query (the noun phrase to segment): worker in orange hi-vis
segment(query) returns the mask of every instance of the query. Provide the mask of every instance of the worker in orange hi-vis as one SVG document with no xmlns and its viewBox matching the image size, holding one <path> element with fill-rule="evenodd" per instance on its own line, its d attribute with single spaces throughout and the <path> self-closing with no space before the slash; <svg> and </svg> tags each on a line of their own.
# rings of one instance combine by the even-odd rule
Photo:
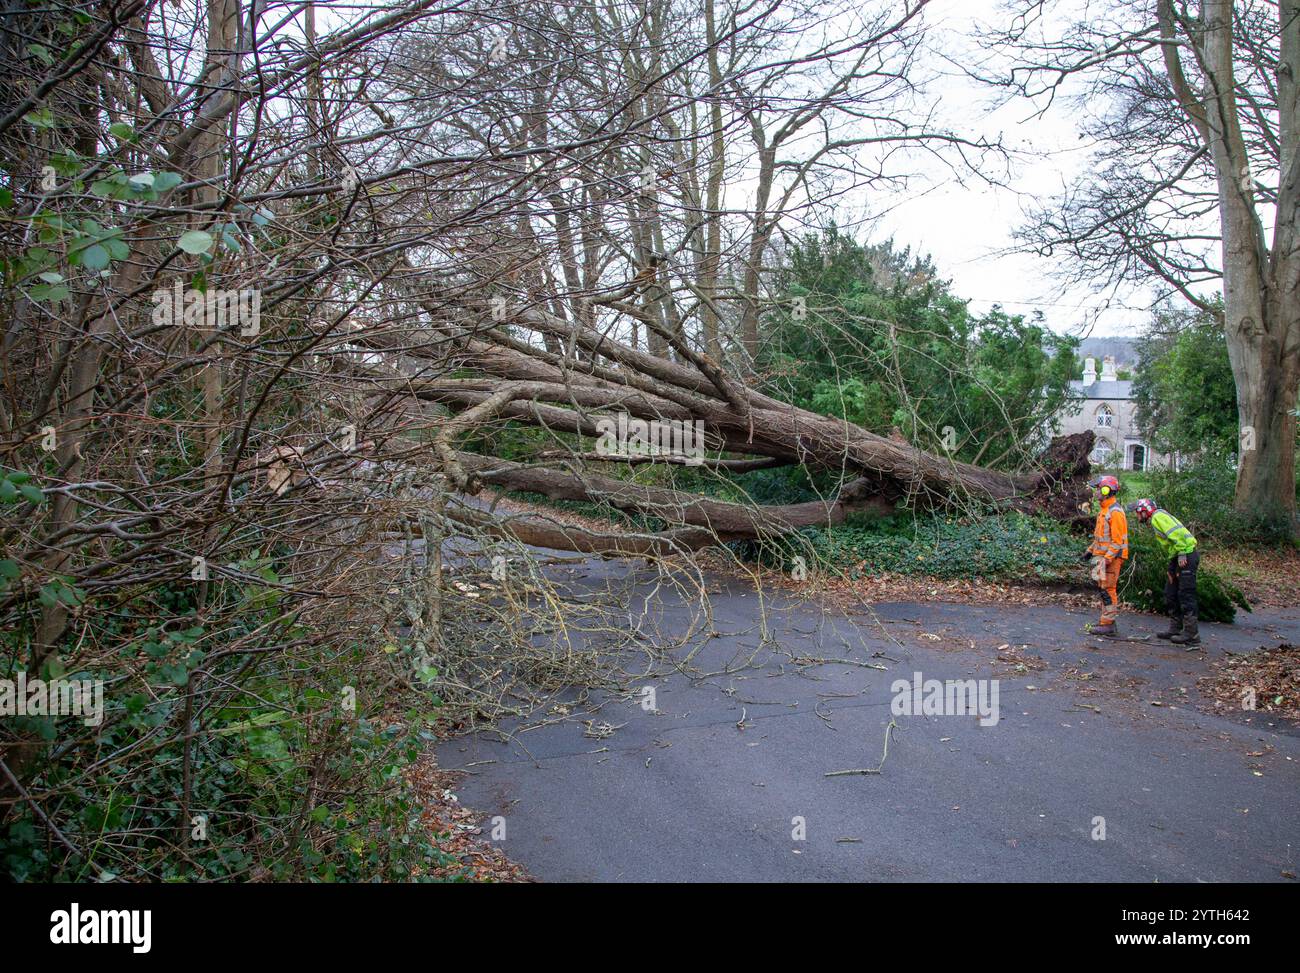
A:
<svg viewBox="0 0 1300 973">
<path fill-rule="evenodd" d="M 1117 587 L 1120 572 L 1129 552 L 1127 519 L 1123 509 L 1117 502 L 1120 485 L 1116 477 L 1107 475 L 1096 479 L 1090 485 L 1101 505 L 1096 519 L 1093 542 L 1084 554 L 1084 559 L 1094 559 L 1093 576 L 1101 589 L 1103 601 L 1099 624 L 1092 630 L 1094 634 L 1112 637 L 1118 636 L 1116 624 L 1119 607 Z"/>
</svg>

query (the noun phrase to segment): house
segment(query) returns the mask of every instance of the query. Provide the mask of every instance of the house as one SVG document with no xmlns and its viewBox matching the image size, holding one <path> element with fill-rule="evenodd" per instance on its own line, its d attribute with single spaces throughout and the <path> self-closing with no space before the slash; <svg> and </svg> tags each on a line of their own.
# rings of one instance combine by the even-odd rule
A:
<svg viewBox="0 0 1300 973">
<path fill-rule="evenodd" d="M 1153 452 L 1136 420 L 1136 403 L 1132 397 L 1132 381 L 1119 379 L 1114 357 L 1109 355 L 1102 359 L 1101 373 L 1097 373 L 1095 357 L 1086 358 L 1081 380 L 1070 381 L 1072 406 L 1058 418 L 1061 433 L 1067 435 L 1089 430 L 1094 432 L 1096 440 L 1090 459 L 1096 467 L 1139 471 L 1170 464 L 1170 454 Z"/>
</svg>

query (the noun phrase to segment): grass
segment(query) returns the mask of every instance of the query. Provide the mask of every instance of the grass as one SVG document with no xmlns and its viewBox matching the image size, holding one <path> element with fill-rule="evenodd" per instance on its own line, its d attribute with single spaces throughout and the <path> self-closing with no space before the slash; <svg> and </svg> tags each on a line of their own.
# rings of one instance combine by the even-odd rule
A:
<svg viewBox="0 0 1300 973">
<path fill-rule="evenodd" d="M 1119 477 L 1121 484 L 1121 491 L 1120 495 L 1124 502 L 1128 503 L 1140 498 L 1149 497 L 1153 491 L 1152 480 L 1146 472 L 1121 473 Z"/>
</svg>

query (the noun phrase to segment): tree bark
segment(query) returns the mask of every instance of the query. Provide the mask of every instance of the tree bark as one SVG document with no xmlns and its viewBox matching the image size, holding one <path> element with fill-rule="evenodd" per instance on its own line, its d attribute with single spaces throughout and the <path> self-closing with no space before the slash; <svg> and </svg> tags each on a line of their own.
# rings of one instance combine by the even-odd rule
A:
<svg viewBox="0 0 1300 973">
<path fill-rule="evenodd" d="M 1295 73 L 1300 70 L 1300 1 L 1286 0 L 1279 5 L 1281 53 L 1278 72 L 1280 171 L 1279 203 L 1271 253 L 1256 205 L 1254 179 L 1240 120 L 1235 67 L 1236 41 L 1232 0 L 1205 0 L 1202 25 L 1178 20 L 1199 58 L 1207 82 L 1200 102 L 1190 92 L 1175 46 L 1165 44 L 1165 64 L 1182 107 L 1210 148 L 1216 174 L 1220 214 L 1226 339 L 1236 387 L 1240 435 L 1234 508 L 1242 514 L 1283 525 L 1292 533 L 1296 533 L 1295 467 L 1296 407 L 1300 384 L 1300 251 L 1297 222 L 1300 217 L 1300 121 Z M 1161 34 L 1171 37 L 1177 16 L 1171 0 L 1160 0 Z"/>
</svg>

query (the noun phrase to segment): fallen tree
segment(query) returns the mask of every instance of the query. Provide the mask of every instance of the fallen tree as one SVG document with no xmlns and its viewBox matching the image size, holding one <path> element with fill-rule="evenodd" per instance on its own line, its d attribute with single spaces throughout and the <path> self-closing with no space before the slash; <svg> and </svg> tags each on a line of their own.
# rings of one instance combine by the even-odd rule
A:
<svg viewBox="0 0 1300 973">
<path fill-rule="evenodd" d="M 76 675 L 106 685 L 102 724 L 0 724 L 0 856 L 12 878 L 368 880 L 428 874 L 429 841 L 398 780 L 436 719 L 465 726 L 549 708 L 551 694 L 577 686 L 617 687 L 610 660 L 682 666 L 713 632 L 701 567 L 682 552 L 903 508 L 961 504 L 1072 512 L 1089 442 L 1058 442 L 1041 462 L 986 469 L 821 413 L 768 382 L 759 359 L 784 296 L 778 253 L 790 226 L 818 226 L 843 193 L 893 185 L 906 150 L 921 149 L 986 179 L 999 148 L 937 127 L 907 76 L 923 38 L 922 4 L 709 4 L 708 29 L 694 0 L 600 5 L 408 4 L 334 12 L 318 36 L 313 5 L 278 15 L 219 0 L 169 10 L 157 1 L 19 14 L 21 43 L 0 61 L 14 106 L 0 121 L 0 251 L 6 266 L 0 370 L 0 674 Z M 617 417 L 700 425 L 703 456 L 620 455 L 599 445 L 602 425 Z M 520 543 L 650 559 L 601 591 L 568 585 Z M 475 498 L 483 487 L 594 502 L 632 516 L 616 527 Z M 816 473 L 816 501 L 752 503 L 737 473 L 797 466 Z M 631 618 L 624 606 L 644 575 L 676 588 L 692 619 Z M 490 437 L 509 423 L 533 427 L 527 447 L 498 457 Z M 194 824 L 219 809 L 220 819 L 201 842 Z M 886 311 L 871 326 L 907 328 Z M 719 496 L 695 489 L 717 475 Z"/>
<path fill-rule="evenodd" d="M 427 327 L 376 338 L 373 328 L 361 328 L 360 345 L 380 353 L 381 364 L 347 365 L 374 390 L 439 404 L 452 414 L 436 435 L 432 452 L 436 463 L 456 489 L 472 495 L 483 485 L 544 495 L 552 499 L 593 502 L 663 520 L 669 547 L 694 549 L 729 541 L 778 535 L 801 527 L 841 523 L 849 513 L 888 515 L 902 507 L 929 508 L 955 504 L 978 504 L 1074 520 L 1084 499 L 1093 435 L 1087 432 L 1053 440 L 1032 469 L 1012 473 L 965 463 L 778 400 L 750 388 L 704 352 L 664 336 L 677 349 L 676 359 L 654 355 L 613 338 L 624 315 L 650 319 L 619 299 L 600 301 L 615 308 L 602 330 L 565 321 L 539 308 L 489 308 L 428 285 L 410 265 L 394 282 L 424 310 Z M 582 443 L 601 434 L 601 421 L 619 413 L 638 420 L 702 424 L 709 455 L 691 464 L 718 471 L 796 464 L 840 474 L 834 494 L 818 501 L 779 505 L 726 502 L 683 490 L 641 484 L 606 474 L 610 465 L 634 466 L 647 461 L 678 466 L 681 456 L 589 452 Z M 506 420 L 565 435 L 528 462 L 508 461 L 455 448 L 456 439 Z M 511 529 L 521 540 L 556 548 L 613 554 L 645 552 L 627 540 L 563 534 L 554 527 L 518 520 Z M 444 367 L 450 357 L 462 377 L 419 378 L 427 365 Z"/>
</svg>

